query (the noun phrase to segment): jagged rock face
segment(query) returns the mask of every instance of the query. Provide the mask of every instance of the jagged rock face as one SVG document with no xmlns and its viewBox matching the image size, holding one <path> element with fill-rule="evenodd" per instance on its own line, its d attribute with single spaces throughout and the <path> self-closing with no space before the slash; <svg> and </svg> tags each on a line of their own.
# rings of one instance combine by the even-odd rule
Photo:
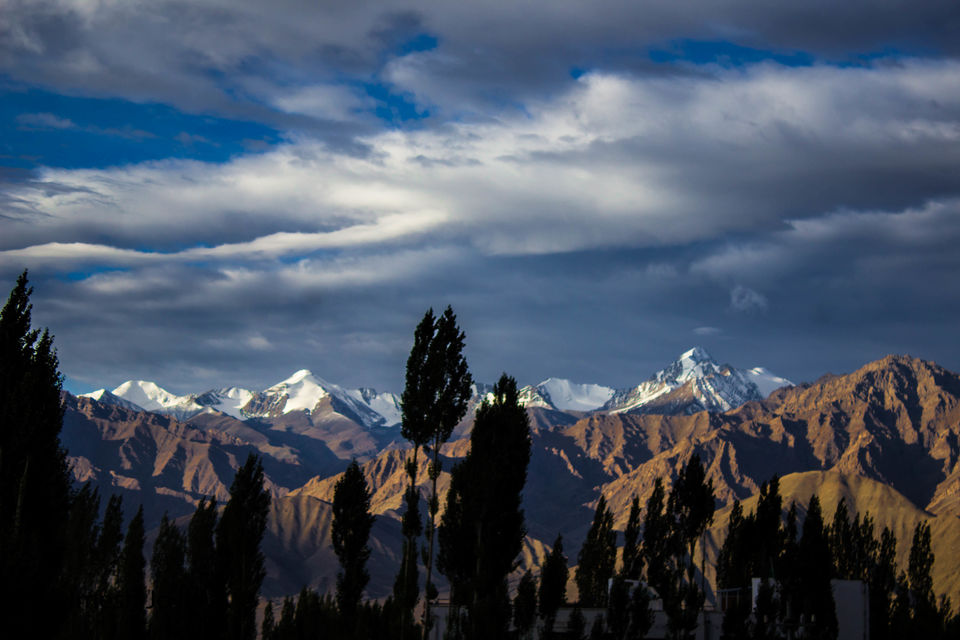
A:
<svg viewBox="0 0 960 640">
<path fill-rule="evenodd" d="M 713 361 L 706 351 L 698 347 L 685 352 L 679 359 L 635 388 L 618 391 L 604 406 L 603 410 L 616 413 L 691 414 L 701 411 L 727 411 L 749 401 L 764 399 L 758 386 L 743 372 L 728 365 L 720 365 Z"/>
</svg>

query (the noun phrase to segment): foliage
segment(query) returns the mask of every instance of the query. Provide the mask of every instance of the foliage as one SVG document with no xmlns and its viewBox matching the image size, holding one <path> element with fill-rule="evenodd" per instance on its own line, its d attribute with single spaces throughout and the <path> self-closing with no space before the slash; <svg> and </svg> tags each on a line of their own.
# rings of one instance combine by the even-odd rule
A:
<svg viewBox="0 0 960 640">
<path fill-rule="evenodd" d="M 251 453 L 244 464 L 238 469 L 230 488 L 230 497 L 224 509 L 216 529 L 217 570 L 225 581 L 227 598 L 226 629 L 229 637 L 239 640 L 253 640 L 256 636 L 255 618 L 260 586 L 265 576 L 264 557 L 259 547 L 266 527 L 270 498 L 263 486 L 264 476 L 261 461 Z"/>
<path fill-rule="evenodd" d="M 164 514 L 154 546 L 151 562 L 152 587 L 151 612 L 148 628 L 150 637 L 158 640 L 184 637 L 186 630 L 186 573 L 184 564 L 185 560 L 186 541 L 184 536 L 172 521 Z"/>
<path fill-rule="evenodd" d="M 145 561 L 143 553 L 145 532 L 143 510 L 142 505 L 129 524 L 120 558 L 117 584 L 118 592 L 118 604 L 117 635 L 119 639 L 140 640 L 146 637 L 146 610 Z"/>
<path fill-rule="evenodd" d="M 608 582 L 613 576 L 616 558 L 616 533 L 613 529 L 613 515 L 607 505 L 605 497 L 601 495 L 598 501 L 592 523 L 578 556 L 578 565 L 575 575 L 575 581 L 578 588 L 580 605 L 586 607 L 605 607 L 607 603 L 607 594 Z"/>
<path fill-rule="evenodd" d="M 334 549 L 342 570 L 337 577 L 336 601 L 345 626 L 349 629 L 355 621 L 357 608 L 369 578 L 366 566 L 370 553 L 368 541 L 374 518 L 370 513 L 370 496 L 366 481 L 355 458 L 335 485 L 332 507 L 333 517 L 331 525 L 331 536 Z"/>
<path fill-rule="evenodd" d="M 226 623 L 227 602 L 225 573 L 218 563 L 215 540 L 218 519 L 215 499 L 201 498 L 187 528 L 186 545 L 186 590 L 189 594 L 187 601 L 187 609 L 186 636 L 192 640 L 203 640 L 213 637 L 222 630 Z"/>
<path fill-rule="evenodd" d="M 524 639 L 528 637 L 533 629 L 536 620 L 537 606 L 537 585 L 532 575 L 528 569 L 523 575 L 519 581 L 516 594 L 513 601 L 513 622 L 519 638 Z"/>
<path fill-rule="evenodd" d="M 448 306 L 440 318 L 435 318 L 432 309 L 428 310 L 415 330 L 414 341 L 407 363 L 405 387 L 401 401 L 402 418 L 401 433 L 414 447 L 413 455 L 406 466 L 410 482 L 403 525 L 405 538 L 404 560 L 394 588 L 395 598 L 411 614 L 417 600 L 416 588 L 417 584 L 415 557 L 416 541 L 420 529 L 417 487 L 417 459 L 419 448 L 431 442 L 433 458 L 429 469 L 432 491 L 428 504 L 429 519 L 427 524 L 428 546 L 426 553 L 426 600 L 423 620 L 430 625 L 430 604 L 435 588 L 432 583 L 435 522 L 439 506 L 437 494 L 437 480 L 441 471 L 439 456 L 440 445 L 448 440 L 455 426 L 464 417 L 471 394 L 472 379 L 462 353 L 465 337 L 457 325 L 452 308 Z"/>
<path fill-rule="evenodd" d="M 510 612 L 506 581 L 507 575 L 515 568 L 526 532 L 521 504 L 530 456 L 530 431 L 527 413 L 520 403 L 516 380 L 504 374 L 494 386 L 491 399 L 484 401 L 478 409 L 470 439 L 471 446 L 468 454 L 452 471 L 445 511 L 439 533 L 438 569 L 451 580 L 451 604 L 466 608 L 465 638 L 501 637 L 506 634 L 510 618 Z"/>
<path fill-rule="evenodd" d="M 0 314 L 0 611 L 11 637 L 51 637 L 56 635 L 63 617 L 44 613 L 51 608 L 62 611 L 73 603 L 73 594 L 62 590 L 66 586 L 59 578 L 65 558 L 65 536 L 70 500 L 70 479 L 65 453 L 58 438 L 63 423 L 60 396 L 62 383 L 52 335 L 31 328 L 30 288 L 25 270 L 20 276 Z"/>
<path fill-rule="evenodd" d="M 538 594 L 538 609 L 539 615 L 543 622 L 545 636 L 549 637 L 553 630 L 558 610 L 566 601 L 566 586 L 568 578 L 568 571 L 567 558 L 563 552 L 563 543 L 562 536 L 558 535 L 541 569 L 540 583 Z"/>
</svg>

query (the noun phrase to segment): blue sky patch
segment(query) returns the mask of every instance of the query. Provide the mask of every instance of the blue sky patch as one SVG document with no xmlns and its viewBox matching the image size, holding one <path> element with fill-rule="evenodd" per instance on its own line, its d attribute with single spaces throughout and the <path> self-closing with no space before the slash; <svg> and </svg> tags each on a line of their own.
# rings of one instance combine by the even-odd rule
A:
<svg viewBox="0 0 960 640">
<path fill-rule="evenodd" d="M 97 168 L 170 158 L 192 159 L 211 162 L 222 162 L 238 154 L 277 144 L 281 141 L 280 132 L 263 124 L 233 120 L 207 115 L 188 114 L 163 104 L 67 96 L 33 88 L 3 87 L 0 91 L 0 165 L 31 169 L 42 165 L 63 168 Z"/>
</svg>

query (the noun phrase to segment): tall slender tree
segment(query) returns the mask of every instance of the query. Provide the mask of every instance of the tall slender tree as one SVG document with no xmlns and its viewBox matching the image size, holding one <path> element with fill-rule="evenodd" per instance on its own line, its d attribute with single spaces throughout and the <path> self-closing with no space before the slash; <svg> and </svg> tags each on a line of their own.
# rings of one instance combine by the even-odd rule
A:
<svg viewBox="0 0 960 640">
<path fill-rule="evenodd" d="M 235 640 L 254 640 L 257 632 L 255 621 L 260 587 L 265 576 L 264 559 L 260 546 L 266 526 L 270 500 L 270 496 L 264 488 L 264 474 L 262 464 L 257 456 L 250 454 L 244 464 L 238 469 L 230 488 L 230 497 L 224 509 L 216 529 L 216 544 L 218 571 L 224 575 L 228 600 L 226 626 L 228 636 Z"/>
<path fill-rule="evenodd" d="M 452 308 L 448 306 L 440 318 L 435 318 L 430 308 L 415 330 L 414 343 L 407 363 L 405 388 L 402 397 L 402 435 L 414 445 L 413 456 L 407 466 L 411 489 L 415 491 L 417 484 L 417 455 L 420 447 L 429 444 L 432 458 L 428 473 L 432 488 L 428 503 L 426 566 L 426 595 L 424 611 L 424 634 L 429 633 L 431 619 L 430 604 L 436 593 L 432 578 L 436 516 L 439 510 L 437 483 L 441 470 L 439 447 L 448 440 L 454 428 L 464 415 L 470 398 L 472 381 L 463 352 L 465 336 L 459 329 Z M 407 528 L 407 555 L 411 555 L 416 543 L 413 536 L 418 527 L 411 522 Z M 412 558 L 405 563 L 401 570 L 409 573 L 414 565 Z M 408 575 L 404 575 L 401 584 L 405 590 L 412 585 Z M 407 502 L 407 513 L 417 504 L 412 494 Z M 402 594 L 409 602 L 409 593 Z"/>
<path fill-rule="evenodd" d="M 586 607 L 605 607 L 607 603 L 607 593 L 608 581 L 613 577 L 616 558 L 616 533 L 613 529 L 613 514 L 607 506 L 605 497 L 601 495 L 598 501 L 592 523 L 578 556 L 578 564 L 575 574 L 575 581 L 578 588 L 580 605 Z"/>
<path fill-rule="evenodd" d="M 31 289 L 25 270 L 18 278 L 0 314 L 0 616 L 12 637 L 54 637 L 63 618 L 49 614 L 50 607 L 64 611 L 74 595 L 62 591 L 64 583 L 59 579 L 64 560 L 64 537 L 69 509 L 71 484 L 65 453 L 59 439 L 63 416 L 60 397 L 62 383 L 52 336 L 31 327 Z"/>
<path fill-rule="evenodd" d="M 675 567 L 671 561 L 674 536 L 674 529 L 666 511 L 666 495 L 662 480 L 659 476 L 655 481 L 653 489 L 646 503 L 642 552 L 648 582 L 654 589 L 662 600 L 666 601 L 673 597 L 676 582 Z"/>
<path fill-rule="evenodd" d="M 551 637 L 559 608 L 566 603 L 566 587 L 568 579 L 568 571 L 567 558 L 563 552 L 563 542 L 562 535 L 558 535 L 541 569 L 540 582 L 538 594 L 538 612 L 543 624 L 545 638 Z"/>
<path fill-rule="evenodd" d="M 832 575 L 832 561 L 828 537 L 825 530 L 820 502 L 816 495 L 812 495 L 808 506 L 799 544 L 800 613 L 804 615 L 808 636 L 817 639 L 831 640 L 837 637 L 838 630 L 835 605 L 830 582 Z"/>
<path fill-rule="evenodd" d="M 470 440 L 471 446 L 468 454 L 452 471 L 445 511 L 439 533 L 438 569 L 451 581 L 451 600 L 455 606 L 467 608 L 463 631 L 466 638 L 504 637 L 511 617 L 506 578 L 515 567 L 526 531 L 521 505 L 531 448 L 529 420 L 520 400 L 516 381 L 504 373 L 494 386 L 491 399 L 484 401 L 478 409 Z"/>
<path fill-rule="evenodd" d="M 897 588 L 897 567 L 896 558 L 897 540 L 895 535 L 888 527 L 884 527 L 880 540 L 875 565 L 871 574 L 869 583 L 870 595 L 870 621 L 871 637 L 875 640 L 892 640 L 896 637 L 892 633 L 892 616 L 895 596 Z"/>
<path fill-rule="evenodd" d="M 355 631 L 358 605 L 369 579 L 366 566 L 370 553 L 368 542 L 374 518 L 370 513 L 370 495 L 366 481 L 355 458 L 335 485 L 332 506 L 331 538 L 341 569 L 337 577 L 336 599 L 344 632 L 352 635 Z"/>
<path fill-rule="evenodd" d="M 633 496 L 624 535 L 624 544 L 622 556 L 622 573 L 627 580 L 640 580 L 643 559 L 640 552 L 640 515 L 641 511 L 638 496 Z"/>
<path fill-rule="evenodd" d="M 530 635 L 536 622 L 537 602 L 536 582 L 529 570 L 524 573 L 519 582 L 513 604 L 513 620 L 519 639 L 526 640 Z"/>
<path fill-rule="evenodd" d="M 675 599 L 665 600 L 664 607 L 668 614 L 668 625 L 679 638 L 690 638 L 695 630 L 698 617 L 705 601 L 705 587 L 701 577 L 701 584 L 697 585 L 695 549 L 713 518 L 715 503 L 712 480 L 708 482 L 698 454 L 694 454 L 677 477 L 668 500 L 668 516 L 673 525 L 674 541 L 672 545 L 677 582 Z M 701 558 L 701 576 L 703 576 L 703 565 L 705 561 Z"/>
<path fill-rule="evenodd" d="M 154 546 L 150 564 L 152 580 L 151 610 L 148 627 L 149 635 L 152 639 L 181 638 L 185 635 L 187 618 L 186 613 L 187 583 L 184 563 L 186 543 L 184 535 L 164 513 Z"/>
<path fill-rule="evenodd" d="M 928 522 L 920 522 L 915 526 L 910 550 L 907 574 L 909 585 L 913 625 L 915 629 L 926 637 L 935 637 L 941 630 L 942 626 L 933 589 L 932 572 L 934 557 L 931 545 L 931 531 Z"/>
<path fill-rule="evenodd" d="M 226 583 L 224 571 L 218 566 L 215 542 L 217 519 L 216 499 L 201 498 L 187 528 L 186 563 L 187 582 L 189 594 L 187 600 L 186 615 L 187 621 L 185 625 L 187 637 L 192 640 L 205 640 L 213 637 L 226 628 L 226 612 L 227 608 Z"/>
<path fill-rule="evenodd" d="M 143 509 L 141 505 L 128 526 L 119 563 L 117 583 L 118 594 L 117 613 L 117 637 L 130 640 L 143 640 L 146 636 L 146 604 L 145 561 L 143 552 L 145 535 Z"/>
</svg>

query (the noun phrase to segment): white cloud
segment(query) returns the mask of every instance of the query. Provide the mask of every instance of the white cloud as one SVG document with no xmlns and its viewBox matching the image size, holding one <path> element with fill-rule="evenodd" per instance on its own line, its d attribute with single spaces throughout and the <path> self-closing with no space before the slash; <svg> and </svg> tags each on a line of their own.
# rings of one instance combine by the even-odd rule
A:
<svg viewBox="0 0 960 640">
<path fill-rule="evenodd" d="M 16 121 L 21 127 L 43 129 L 70 129 L 77 128 L 77 125 L 69 119 L 60 117 L 50 113 L 28 113 L 17 115 Z"/>
<path fill-rule="evenodd" d="M 693 329 L 693 334 L 700 336 L 711 336 L 721 334 L 722 330 L 716 327 L 708 326 L 701 326 Z"/>
</svg>

